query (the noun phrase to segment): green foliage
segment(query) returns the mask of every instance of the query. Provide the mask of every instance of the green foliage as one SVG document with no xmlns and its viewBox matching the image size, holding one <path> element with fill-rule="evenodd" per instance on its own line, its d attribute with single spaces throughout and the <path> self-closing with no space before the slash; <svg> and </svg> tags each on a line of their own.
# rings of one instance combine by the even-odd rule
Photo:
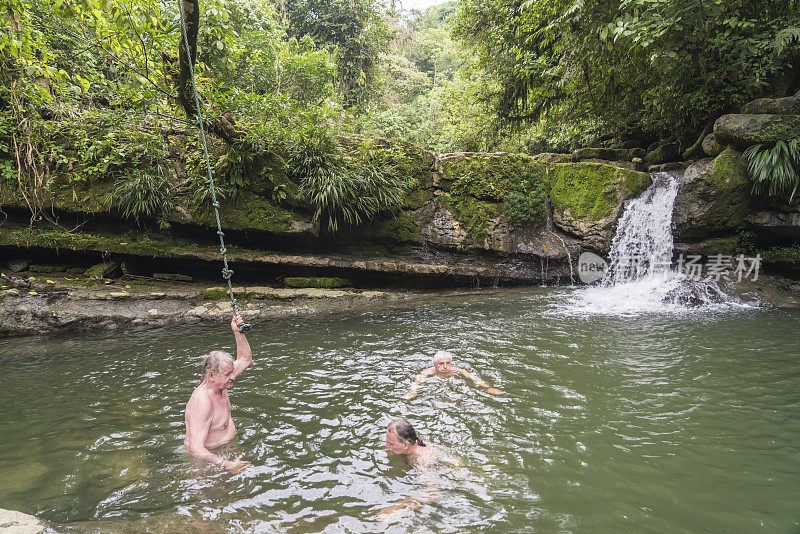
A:
<svg viewBox="0 0 800 534">
<path fill-rule="evenodd" d="M 800 10 L 797 0 L 731 2 L 719 0 L 556 0 L 528 0 L 518 3 L 504 3 L 491 0 L 465 0 L 459 6 L 454 33 L 477 53 L 480 67 L 500 83 L 485 90 L 485 98 L 494 101 L 498 118 L 510 124 L 534 124 L 543 120 L 552 129 L 576 133 L 599 124 L 605 131 L 633 137 L 685 134 L 701 129 L 708 121 L 775 87 L 788 87 L 797 59 L 796 47 L 791 46 L 800 31 Z"/>
<path fill-rule="evenodd" d="M 314 220 L 322 220 L 329 231 L 336 232 L 342 223 L 356 225 L 383 212 L 393 212 L 401 207 L 408 182 L 397 170 L 396 164 L 379 151 L 373 151 L 359 145 L 353 154 L 347 154 L 328 137 L 303 138 L 292 147 L 289 164 L 290 172 L 301 180 L 298 194 L 299 198 L 309 203 L 314 209 Z"/>
<path fill-rule="evenodd" d="M 287 0 L 284 4 L 288 21 L 288 28 L 290 35 L 299 38 L 308 35 L 315 43 L 328 49 L 335 57 L 337 76 L 337 82 L 343 90 L 343 103 L 346 109 L 364 104 L 371 96 L 377 66 L 379 62 L 379 51 L 384 48 L 389 38 L 390 31 L 385 21 L 381 17 L 379 4 L 371 0 Z"/>
<path fill-rule="evenodd" d="M 508 209 L 508 215 L 512 222 L 522 224 L 541 224 L 546 216 L 546 203 L 547 191 L 544 183 L 537 181 L 532 183 L 525 181 L 522 186 L 524 192 L 516 192 L 512 193 L 507 197 L 506 202 Z"/>
<path fill-rule="evenodd" d="M 800 139 L 794 139 L 786 142 L 778 140 L 773 146 L 755 145 L 747 149 L 744 154 L 749 163 L 748 168 L 753 184 L 753 192 L 758 195 L 766 192 L 773 196 L 788 196 L 791 203 L 800 182 Z"/>
<path fill-rule="evenodd" d="M 117 180 L 114 190 L 107 199 L 108 204 L 117 208 L 125 218 L 133 218 L 138 224 L 141 218 L 150 219 L 157 218 L 159 227 L 163 229 L 170 228 L 166 218 L 173 206 L 173 188 L 167 179 L 160 174 L 142 173 L 136 173 L 123 176 Z"/>
</svg>

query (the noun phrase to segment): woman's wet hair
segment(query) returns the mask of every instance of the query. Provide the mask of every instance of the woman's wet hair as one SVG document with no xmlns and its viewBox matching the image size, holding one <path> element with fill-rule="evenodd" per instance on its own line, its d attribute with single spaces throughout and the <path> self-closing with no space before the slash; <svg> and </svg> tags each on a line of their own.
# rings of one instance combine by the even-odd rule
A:
<svg viewBox="0 0 800 534">
<path fill-rule="evenodd" d="M 209 372 L 212 372 L 218 374 L 223 365 L 227 363 L 234 364 L 234 360 L 231 354 L 223 351 L 211 351 L 205 358 L 203 364 L 200 382 L 201 383 L 205 380 Z"/>
<path fill-rule="evenodd" d="M 389 424 L 389 429 L 395 432 L 400 439 L 406 442 L 423 446 L 427 446 L 418 436 L 412 425 L 404 418 L 400 418 L 393 421 Z"/>
</svg>

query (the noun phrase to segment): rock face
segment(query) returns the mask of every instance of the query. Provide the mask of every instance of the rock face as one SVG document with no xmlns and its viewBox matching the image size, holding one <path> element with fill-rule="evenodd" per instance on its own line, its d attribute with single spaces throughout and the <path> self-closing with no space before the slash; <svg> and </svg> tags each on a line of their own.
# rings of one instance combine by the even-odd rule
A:
<svg viewBox="0 0 800 534">
<path fill-rule="evenodd" d="M 800 137 L 800 115 L 758 114 L 732 114 L 722 116 L 714 123 L 714 134 L 717 141 L 723 144 L 732 144 L 739 148 L 743 148 L 762 143 L 772 143 L 779 140 L 786 140 Z"/>
<path fill-rule="evenodd" d="M 45 524 L 34 516 L 11 510 L 0 509 L 0 531 L 7 534 L 38 534 L 43 532 L 48 528 Z"/>
<path fill-rule="evenodd" d="M 757 199 L 755 210 L 749 215 L 748 221 L 752 228 L 762 235 L 767 237 L 769 241 L 778 242 L 800 240 L 800 198 L 797 194 L 791 203 L 784 199 L 771 197 Z"/>
<path fill-rule="evenodd" d="M 741 154 L 733 149 L 727 149 L 715 159 L 702 160 L 688 167 L 681 178 L 673 214 L 676 238 L 698 238 L 723 234 L 735 231 L 743 227 L 750 213 L 751 195 L 746 163 Z"/>
<path fill-rule="evenodd" d="M 550 197 L 555 225 L 578 239 L 584 247 L 605 252 L 609 250 L 617 222 L 625 200 L 639 195 L 652 183 L 648 174 L 595 163 L 557 164 L 549 173 L 551 190 Z"/>
</svg>

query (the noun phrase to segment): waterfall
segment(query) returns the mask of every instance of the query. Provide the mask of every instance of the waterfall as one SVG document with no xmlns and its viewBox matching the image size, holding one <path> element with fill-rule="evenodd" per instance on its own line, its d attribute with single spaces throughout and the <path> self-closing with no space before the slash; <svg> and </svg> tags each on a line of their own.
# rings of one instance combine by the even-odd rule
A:
<svg viewBox="0 0 800 534">
<path fill-rule="evenodd" d="M 662 311 L 685 311 L 696 308 L 748 306 L 726 295 L 713 280 L 693 279 L 673 268 L 672 264 L 674 244 L 671 225 L 673 209 L 678 190 L 678 181 L 672 173 L 661 172 L 652 174 L 652 184 L 640 197 L 627 201 L 623 213 L 618 222 L 617 232 L 612 242 L 609 267 L 601 283 L 578 290 L 567 307 L 577 312 L 624 314 L 635 314 Z"/>
<path fill-rule="evenodd" d="M 670 270 L 673 252 L 673 238 L 671 230 L 672 212 L 678 189 L 678 180 L 671 173 L 659 172 L 652 175 L 652 185 L 638 198 L 630 200 L 618 222 L 617 232 L 612 242 L 609 268 L 602 282 L 604 286 L 608 287 L 649 277 L 658 276 Z"/>
</svg>

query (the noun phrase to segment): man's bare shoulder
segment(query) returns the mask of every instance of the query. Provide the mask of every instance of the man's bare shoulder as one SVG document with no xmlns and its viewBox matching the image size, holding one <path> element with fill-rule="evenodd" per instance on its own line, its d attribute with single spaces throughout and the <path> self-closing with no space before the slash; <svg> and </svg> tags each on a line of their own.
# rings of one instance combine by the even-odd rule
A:
<svg viewBox="0 0 800 534">
<path fill-rule="evenodd" d="M 199 414 L 208 413 L 210 414 L 212 410 L 212 403 L 206 391 L 202 388 L 198 386 L 191 395 L 187 403 L 186 410 L 198 413 Z"/>
<path fill-rule="evenodd" d="M 421 371 L 420 374 L 421 375 L 425 377 L 429 377 L 434 375 L 435 373 L 435 369 L 434 367 L 430 367 Z"/>
</svg>

